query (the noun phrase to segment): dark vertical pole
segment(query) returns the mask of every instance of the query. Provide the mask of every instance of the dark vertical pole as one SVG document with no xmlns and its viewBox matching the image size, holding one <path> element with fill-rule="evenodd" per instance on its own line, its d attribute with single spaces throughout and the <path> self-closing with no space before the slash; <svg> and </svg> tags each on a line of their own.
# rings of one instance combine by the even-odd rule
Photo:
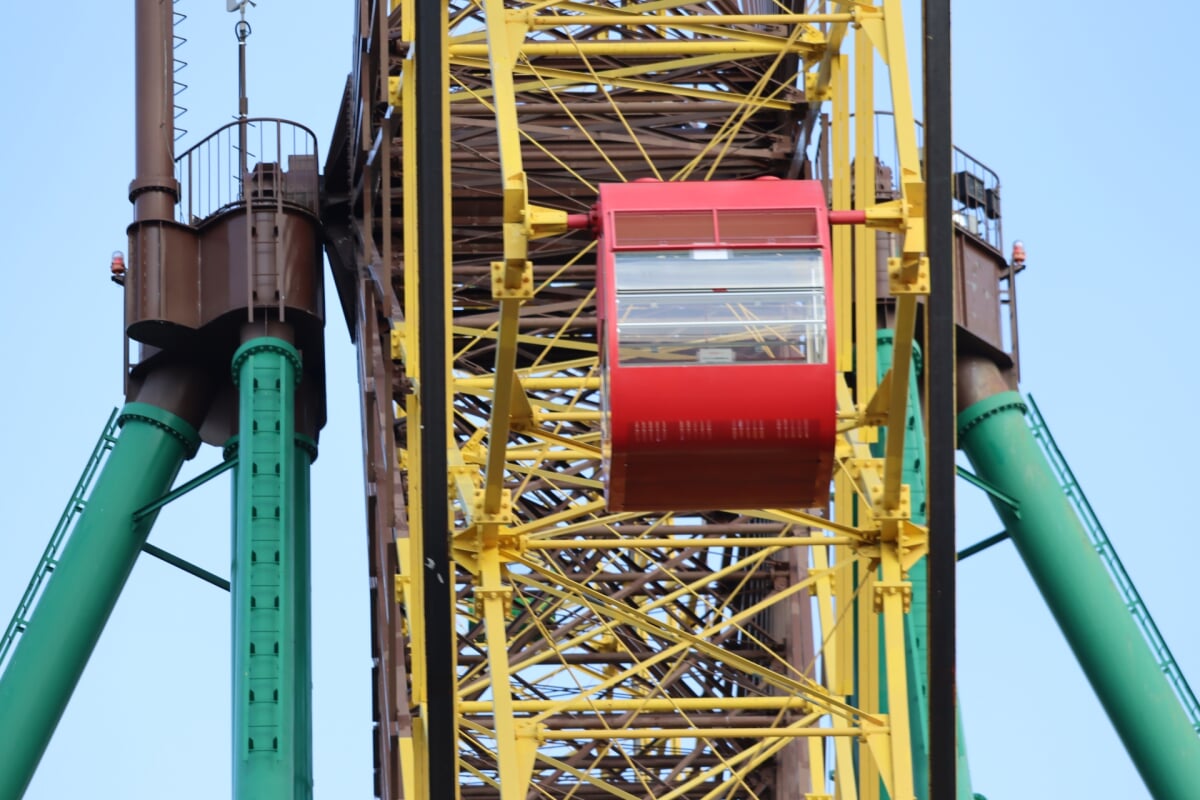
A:
<svg viewBox="0 0 1200 800">
<path fill-rule="evenodd" d="M 130 199 L 134 204 L 135 220 L 173 220 L 178 187 L 174 178 L 173 27 L 173 7 L 158 0 L 137 0 L 135 19 L 135 87 L 136 175 L 130 186 Z M 136 268 L 136 262 L 131 258 L 131 267 Z"/>
<path fill-rule="evenodd" d="M 238 110 L 239 132 L 239 178 L 242 182 L 242 200 L 247 202 L 245 179 L 248 169 L 247 151 L 248 145 L 248 103 L 246 79 L 246 43 L 250 30 L 249 26 L 243 19 L 236 25 L 235 30 L 238 41 L 238 83 L 239 97 Z"/>
<path fill-rule="evenodd" d="M 429 798 L 452 798 L 458 793 L 454 697 L 456 689 L 452 653 L 454 647 L 450 594 L 453 579 L 449 563 L 446 435 L 447 431 L 445 281 L 445 195 L 443 154 L 444 52 L 445 5 L 438 0 L 417 0 L 415 9 L 416 127 L 416 204 L 418 223 L 417 257 L 420 271 L 419 294 L 420 424 L 423 432 L 420 459 L 422 479 L 422 538 L 424 561 L 425 656 L 426 666 Z"/>
<path fill-rule="evenodd" d="M 951 800 L 957 793 L 956 666 L 955 594 L 956 566 L 955 535 L 955 461 L 956 439 L 955 345 L 952 198 L 952 162 L 950 0 L 924 0 L 922 8 L 925 177 L 927 188 L 927 251 L 930 261 L 932 289 L 927 307 L 927 398 L 929 422 L 929 478 L 928 631 L 930 800 Z"/>
</svg>

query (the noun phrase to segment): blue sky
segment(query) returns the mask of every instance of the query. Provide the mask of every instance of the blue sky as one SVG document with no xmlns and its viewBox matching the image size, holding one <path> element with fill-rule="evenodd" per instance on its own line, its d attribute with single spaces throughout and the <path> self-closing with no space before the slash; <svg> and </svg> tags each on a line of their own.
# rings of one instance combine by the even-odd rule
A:
<svg viewBox="0 0 1200 800">
<path fill-rule="evenodd" d="M 1189 573 L 1200 551 L 1186 507 L 1192 463 L 1181 443 L 1191 421 L 1175 411 L 1200 389 L 1182 348 L 1192 308 L 1195 237 L 1190 212 L 1200 160 L 1190 142 L 1197 122 L 1192 104 L 1172 84 L 1190 85 L 1190 32 L 1200 27 L 1200 9 L 1180 0 L 1155 4 L 1157 27 L 1128 17 L 1129 4 L 959 3 L 955 10 L 955 142 L 1000 173 L 1006 238 L 1026 241 L 1030 266 L 1019 282 L 1024 389 L 1032 391 L 1185 673 L 1200 684 L 1200 640 L 1195 638 Z M 0 299 L 0 327 L 9 379 L 0 407 L 10 421 L 0 483 L 0 616 L 13 609 L 109 410 L 121 402 L 121 293 L 107 279 L 109 253 L 123 248 L 131 211 L 125 194 L 132 174 L 132 4 L 80 3 L 62 11 L 29 3 L 9 9 L 0 36 L 0 101 L 6 112 L 0 134 L 0 173 L 5 183 L 0 230 L 11 254 Z M 212 798 L 229 793 L 228 595 L 146 557 L 136 568 L 26 797 Z M 975 787 L 992 798 L 1146 797 L 1144 789 L 1011 545 L 1001 545 L 962 564 L 959 575 L 959 680 Z M 355 354 L 333 307 L 328 334 L 330 420 L 314 475 L 316 786 L 320 797 L 371 796 L 368 621 Z M 325 148 L 351 57 L 353 3 L 264 0 L 251 12 L 250 113 L 293 118 L 313 128 Z M 182 1 L 186 93 L 185 146 L 228 121 L 236 109 L 234 18 L 217 2 Z M 150 540 L 223 575 L 228 573 L 228 480 L 220 479 L 164 511 Z M 997 531 L 1000 524 L 977 491 L 960 486 L 959 541 L 966 545 Z M 216 462 L 219 454 L 209 448 L 187 468 L 192 475 Z M 919 24 L 919 5 L 909 3 L 909 28 Z"/>
</svg>

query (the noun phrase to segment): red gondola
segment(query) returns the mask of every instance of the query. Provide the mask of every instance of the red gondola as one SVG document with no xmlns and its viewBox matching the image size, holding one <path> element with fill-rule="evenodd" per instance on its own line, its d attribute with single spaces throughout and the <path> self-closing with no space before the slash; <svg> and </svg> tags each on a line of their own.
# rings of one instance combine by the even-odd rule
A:
<svg viewBox="0 0 1200 800">
<path fill-rule="evenodd" d="M 599 234 L 598 301 L 600 321 L 606 498 L 610 510 L 696 510 L 722 508 L 813 507 L 828 501 L 836 423 L 835 381 L 828 215 L 821 185 L 814 181 L 763 179 L 695 183 L 646 181 L 603 185 L 592 221 Z"/>
</svg>

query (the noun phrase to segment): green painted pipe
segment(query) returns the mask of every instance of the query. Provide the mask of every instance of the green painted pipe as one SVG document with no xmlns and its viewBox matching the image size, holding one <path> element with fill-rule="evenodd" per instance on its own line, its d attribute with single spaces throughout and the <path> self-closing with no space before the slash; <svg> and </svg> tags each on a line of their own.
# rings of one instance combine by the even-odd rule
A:
<svg viewBox="0 0 1200 800">
<path fill-rule="evenodd" d="M 923 558 L 907 572 L 913 593 L 912 606 L 905 618 L 905 648 L 910 706 L 910 731 L 914 781 L 918 800 L 925 800 L 929 796 L 928 745 L 927 594 L 927 564 Z M 914 523 L 924 525 L 927 519 L 926 508 L 927 489 L 925 463 L 926 443 L 920 409 L 917 379 L 921 363 L 921 348 L 915 343 L 908 381 L 910 386 L 902 474 L 902 481 L 910 487 L 911 517 Z M 960 712 L 956 711 L 958 734 L 957 800 L 974 800 Z M 877 368 L 879 381 L 891 367 L 894 338 L 892 330 L 877 331 Z M 871 447 L 875 456 L 882 456 L 886 444 L 887 428 L 881 428 L 879 442 Z M 886 678 L 881 666 L 880 682 L 882 699 L 886 702 Z"/>
<path fill-rule="evenodd" d="M 928 718 L 926 654 L 926 605 L 927 585 L 925 560 L 921 560 L 909 570 L 908 577 L 913 593 L 912 606 L 904 621 L 908 695 L 910 699 L 910 736 L 914 785 L 918 800 L 925 800 L 928 796 Z M 902 473 L 902 481 L 910 487 L 912 522 L 923 525 L 926 520 L 926 485 L 924 463 L 925 439 L 919 408 L 916 379 L 921 359 L 920 348 L 915 342 L 908 378 L 910 388 L 908 404 Z M 877 331 L 877 379 L 881 381 L 892 365 L 894 337 L 891 330 Z M 888 686 L 886 678 L 886 663 L 881 662 L 879 676 L 881 708 L 888 709 Z M 879 441 L 870 447 L 874 456 L 882 458 L 886 446 L 887 428 L 879 428 Z M 879 632 L 879 652 L 884 652 L 884 632 L 881 624 Z"/>
<path fill-rule="evenodd" d="M 190 423 L 151 404 L 127 403 L 120 417 L 121 431 L 21 637 L 0 682 L 0 798 L 19 798 L 25 791 L 158 515 L 156 511 L 134 522 L 133 514 L 168 492 L 183 462 L 195 454 L 200 440 Z"/>
<path fill-rule="evenodd" d="M 313 781 L 312 704 L 312 658 L 311 637 L 312 623 L 311 600 L 311 467 L 317 456 L 317 443 L 309 437 L 297 433 L 295 440 L 296 481 L 294 494 L 295 546 L 295 569 L 297 589 L 294 623 L 296 639 L 294 652 L 297 690 L 295 753 L 299 786 L 296 798 L 311 798 Z"/>
<path fill-rule="evenodd" d="M 261 336 L 242 345 L 233 357 L 233 375 L 239 391 L 239 428 L 234 545 L 231 575 L 233 614 L 233 797 L 237 800 L 280 800 L 311 797 L 310 653 L 308 629 L 307 480 L 301 477 L 309 460 L 295 440 L 295 391 L 302 369 L 298 351 L 282 339 Z"/>
<path fill-rule="evenodd" d="M 959 443 L 979 476 L 1019 501 L 1019 518 L 1008 506 L 993 502 L 1012 539 L 1149 790 L 1156 800 L 1193 800 L 1200 789 L 1200 741 L 1066 497 L 1024 419 L 1025 405 L 1019 393 L 1004 390 L 969 405 L 958 417 Z"/>
</svg>

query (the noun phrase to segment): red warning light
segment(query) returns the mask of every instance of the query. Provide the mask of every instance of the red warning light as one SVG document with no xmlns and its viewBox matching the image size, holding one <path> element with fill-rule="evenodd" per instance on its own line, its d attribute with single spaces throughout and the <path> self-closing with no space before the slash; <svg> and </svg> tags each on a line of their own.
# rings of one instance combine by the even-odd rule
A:
<svg viewBox="0 0 1200 800">
<path fill-rule="evenodd" d="M 1026 259 L 1026 252 L 1025 247 L 1022 241 L 1018 240 L 1013 242 L 1012 249 L 1011 262 L 1014 267 L 1024 266 Z"/>
<path fill-rule="evenodd" d="M 126 272 L 126 266 L 123 252 L 119 251 L 113 251 L 111 261 L 111 272 L 114 277 L 123 277 Z"/>
</svg>

